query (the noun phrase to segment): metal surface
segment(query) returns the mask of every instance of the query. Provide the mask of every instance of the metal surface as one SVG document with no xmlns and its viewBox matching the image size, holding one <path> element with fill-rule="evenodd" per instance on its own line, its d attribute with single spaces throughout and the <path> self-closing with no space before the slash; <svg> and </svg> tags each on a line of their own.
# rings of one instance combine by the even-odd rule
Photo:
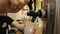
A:
<svg viewBox="0 0 60 34">
<path fill-rule="evenodd" d="M 54 25 L 55 21 L 55 7 L 54 10 L 51 8 L 52 6 L 49 2 L 48 4 L 47 15 L 47 19 L 46 17 L 47 21 L 46 29 L 46 33 L 44 34 L 53 34 Z M 54 4 L 54 6 L 55 6 L 55 5 Z"/>
<path fill-rule="evenodd" d="M 56 0 L 56 9 L 55 20 L 55 25 L 54 30 L 54 34 L 60 34 L 60 0 Z"/>
<path fill-rule="evenodd" d="M 46 21 L 47 21 L 45 34 L 53 34 L 55 21 L 55 16 L 56 8 L 56 4 L 55 0 L 44 0 L 44 7 L 41 7 L 46 10 L 47 10 L 47 14 Z"/>
</svg>

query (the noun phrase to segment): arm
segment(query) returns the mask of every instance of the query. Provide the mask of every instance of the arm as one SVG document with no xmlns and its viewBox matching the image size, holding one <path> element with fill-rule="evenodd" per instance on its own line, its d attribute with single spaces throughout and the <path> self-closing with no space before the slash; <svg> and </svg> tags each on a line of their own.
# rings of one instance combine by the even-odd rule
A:
<svg viewBox="0 0 60 34">
<path fill-rule="evenodd" d="M 6 24 L 8 24 L 14 26 L 19 29 L 22 30 L 24 30 L 24 24 L 19 24 L 19 23 L 15 21 L 11 18 L 8 16 L 0 16 L 0 18 L 4 23 L 5 25 L 1 26 L 4 27 L 5 27 Z"/>
<path fill-rule="evenodd" d="M 24 24 L 19 24 L 18 22 L 14 21 L 10 24 L 21 30 L 24 30 Z"/>
</svg>

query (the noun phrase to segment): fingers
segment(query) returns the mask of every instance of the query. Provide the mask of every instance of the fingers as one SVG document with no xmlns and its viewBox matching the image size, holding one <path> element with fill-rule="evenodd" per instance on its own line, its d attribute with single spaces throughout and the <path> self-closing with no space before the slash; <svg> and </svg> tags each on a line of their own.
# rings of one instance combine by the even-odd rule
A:
<svg viewBox="0 0 60 34">
<path fill-rule="evenodd" d="M 9 0 L 11 4 L 10 7 L 14 9 L 18 8 L 17 7 L 17 6 L 21 6 L 19 8 L 23 6 L 24 6 L 25 3 L 24 0 Z"/>
<path fill-rule="evenodd" d="M 29 3 L 30 0 L 23 0 L 27 3 Z"/>
<path fill-rule="evenodd" d="M 11 4 L 11 6 L 13 9 L 17 9 L 16 8 L 18 5 L 18 1 L 16 0 L 9 0 Z"/>
<path fill-rule="evenodd" d="M 30 0 L 18 0 L 18 8 L 20 8 L 20 9 L 24 7 Z"/>
<path fill-rule="evenodd" d="M 21 5 L 27 5 L 25 4 L 29 3 L 30 0 L 18 0 L 18 3 Z"/>
<path fill-rule="evenodd" d="M 26 5 L 30 0 L 9 0 L 11 4 L 11 8 L 16 9 L 18 5 L 19 7 L 20 8 Z"/>
<path fill-rule="evenodd" d="M 7 24 L 5 22 L 2 26 L 2 28 L 8 27 L 7 26 Z"/>
<path fill-rule="evenodd" d="M 25 3 L 24 0 L 18 0 L 18 3 L 21 5 Z"/>
</svg>

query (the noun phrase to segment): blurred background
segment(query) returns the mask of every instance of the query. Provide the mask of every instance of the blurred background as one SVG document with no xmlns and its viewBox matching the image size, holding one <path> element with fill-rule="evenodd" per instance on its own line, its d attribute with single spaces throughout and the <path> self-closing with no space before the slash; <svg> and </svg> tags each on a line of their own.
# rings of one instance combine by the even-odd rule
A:
<svg viewBox="0 0 60 34">
<path fill-rule="evenodd" d="M 8 29 L 6 30 L 6 34 L 32 34 L 30 31 L 31 31 L 28 27 L 30 27 L 33 30 L 33 28 L 34 26 L 33 25 L 35 25 L 36 29 L 35 32 L 33 34 L 59 34 L 60 31 L 59 26 L 60 24 L 59 23 L 60 23 L 60 17 L 59 16 L 60 16 L 59 12 L 60 13 L 59 7 L 60 8 L 60 4 L 59 4 L 60 3 L 60 0 L 30 0 L 30 3 L 22 8 L 21 10 L 18 12 L 17 13 L 6 13 L 6 14 L 2 14 L 11 17 L 12 19 L 16 20 L 18 23 L 20 23 L 20 24 L 25 24 L 25 26 L 26 28 L 25 28 L 25 31 L 21 31 L 14 27 L 12 26 L 8 25 Z M 32 12 L 37 12 L 38 13 L 38 15 L 35 14 L 35 13 L 32 14 L 32 13 L 28 13 L 27 13 L 32 11 Z M 33 22 L 31 21 L 32 18 L 34 20 Z M 34 17 L 34 15 L 37 17 Z M 39 11 L 39 10 L 41 10 Z M 41 15 L 41 14 L 43 14 Z M 29 15 L 27 16 L 27 15 Z M 29 22 L 27 23 L 27 22 Z M 30 23 L 30 22 L 32 22 Z M 29 25 L 28 24 L 29 23 Z M 28 14 L 27 14 L 28 13 Z M 31 15 L 30 15 L 31 14 Z M 32 15 L 32 16 L 31 15 Z M 32 16 L 33 16 L 33 17 Z M 28 25 L 28 26 L 27 25 Z M 31 25 L 32 25 L 32 26 Z M 29 31 L 28 30 L 29 30 Z M 28 31 L 28 32 L 27 32 Z M 33 31 L 32 32 L 33 32 Z"/>
</svg>

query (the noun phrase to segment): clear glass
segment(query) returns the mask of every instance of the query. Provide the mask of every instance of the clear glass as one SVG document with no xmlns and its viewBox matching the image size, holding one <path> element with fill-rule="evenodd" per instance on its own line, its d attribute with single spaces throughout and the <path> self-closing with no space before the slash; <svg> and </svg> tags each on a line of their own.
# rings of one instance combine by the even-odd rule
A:
<svg viewBox="0 0 60 34">
<path fill-rule="evenodd" d="M 30 19 L 32 18 L 25 18 L 24 23 L 25 27 L 24 30 L 24 34 L 32 34 L 33 33 L 33 29 L 34 25 L 31 21 Z"/>
</svg>

